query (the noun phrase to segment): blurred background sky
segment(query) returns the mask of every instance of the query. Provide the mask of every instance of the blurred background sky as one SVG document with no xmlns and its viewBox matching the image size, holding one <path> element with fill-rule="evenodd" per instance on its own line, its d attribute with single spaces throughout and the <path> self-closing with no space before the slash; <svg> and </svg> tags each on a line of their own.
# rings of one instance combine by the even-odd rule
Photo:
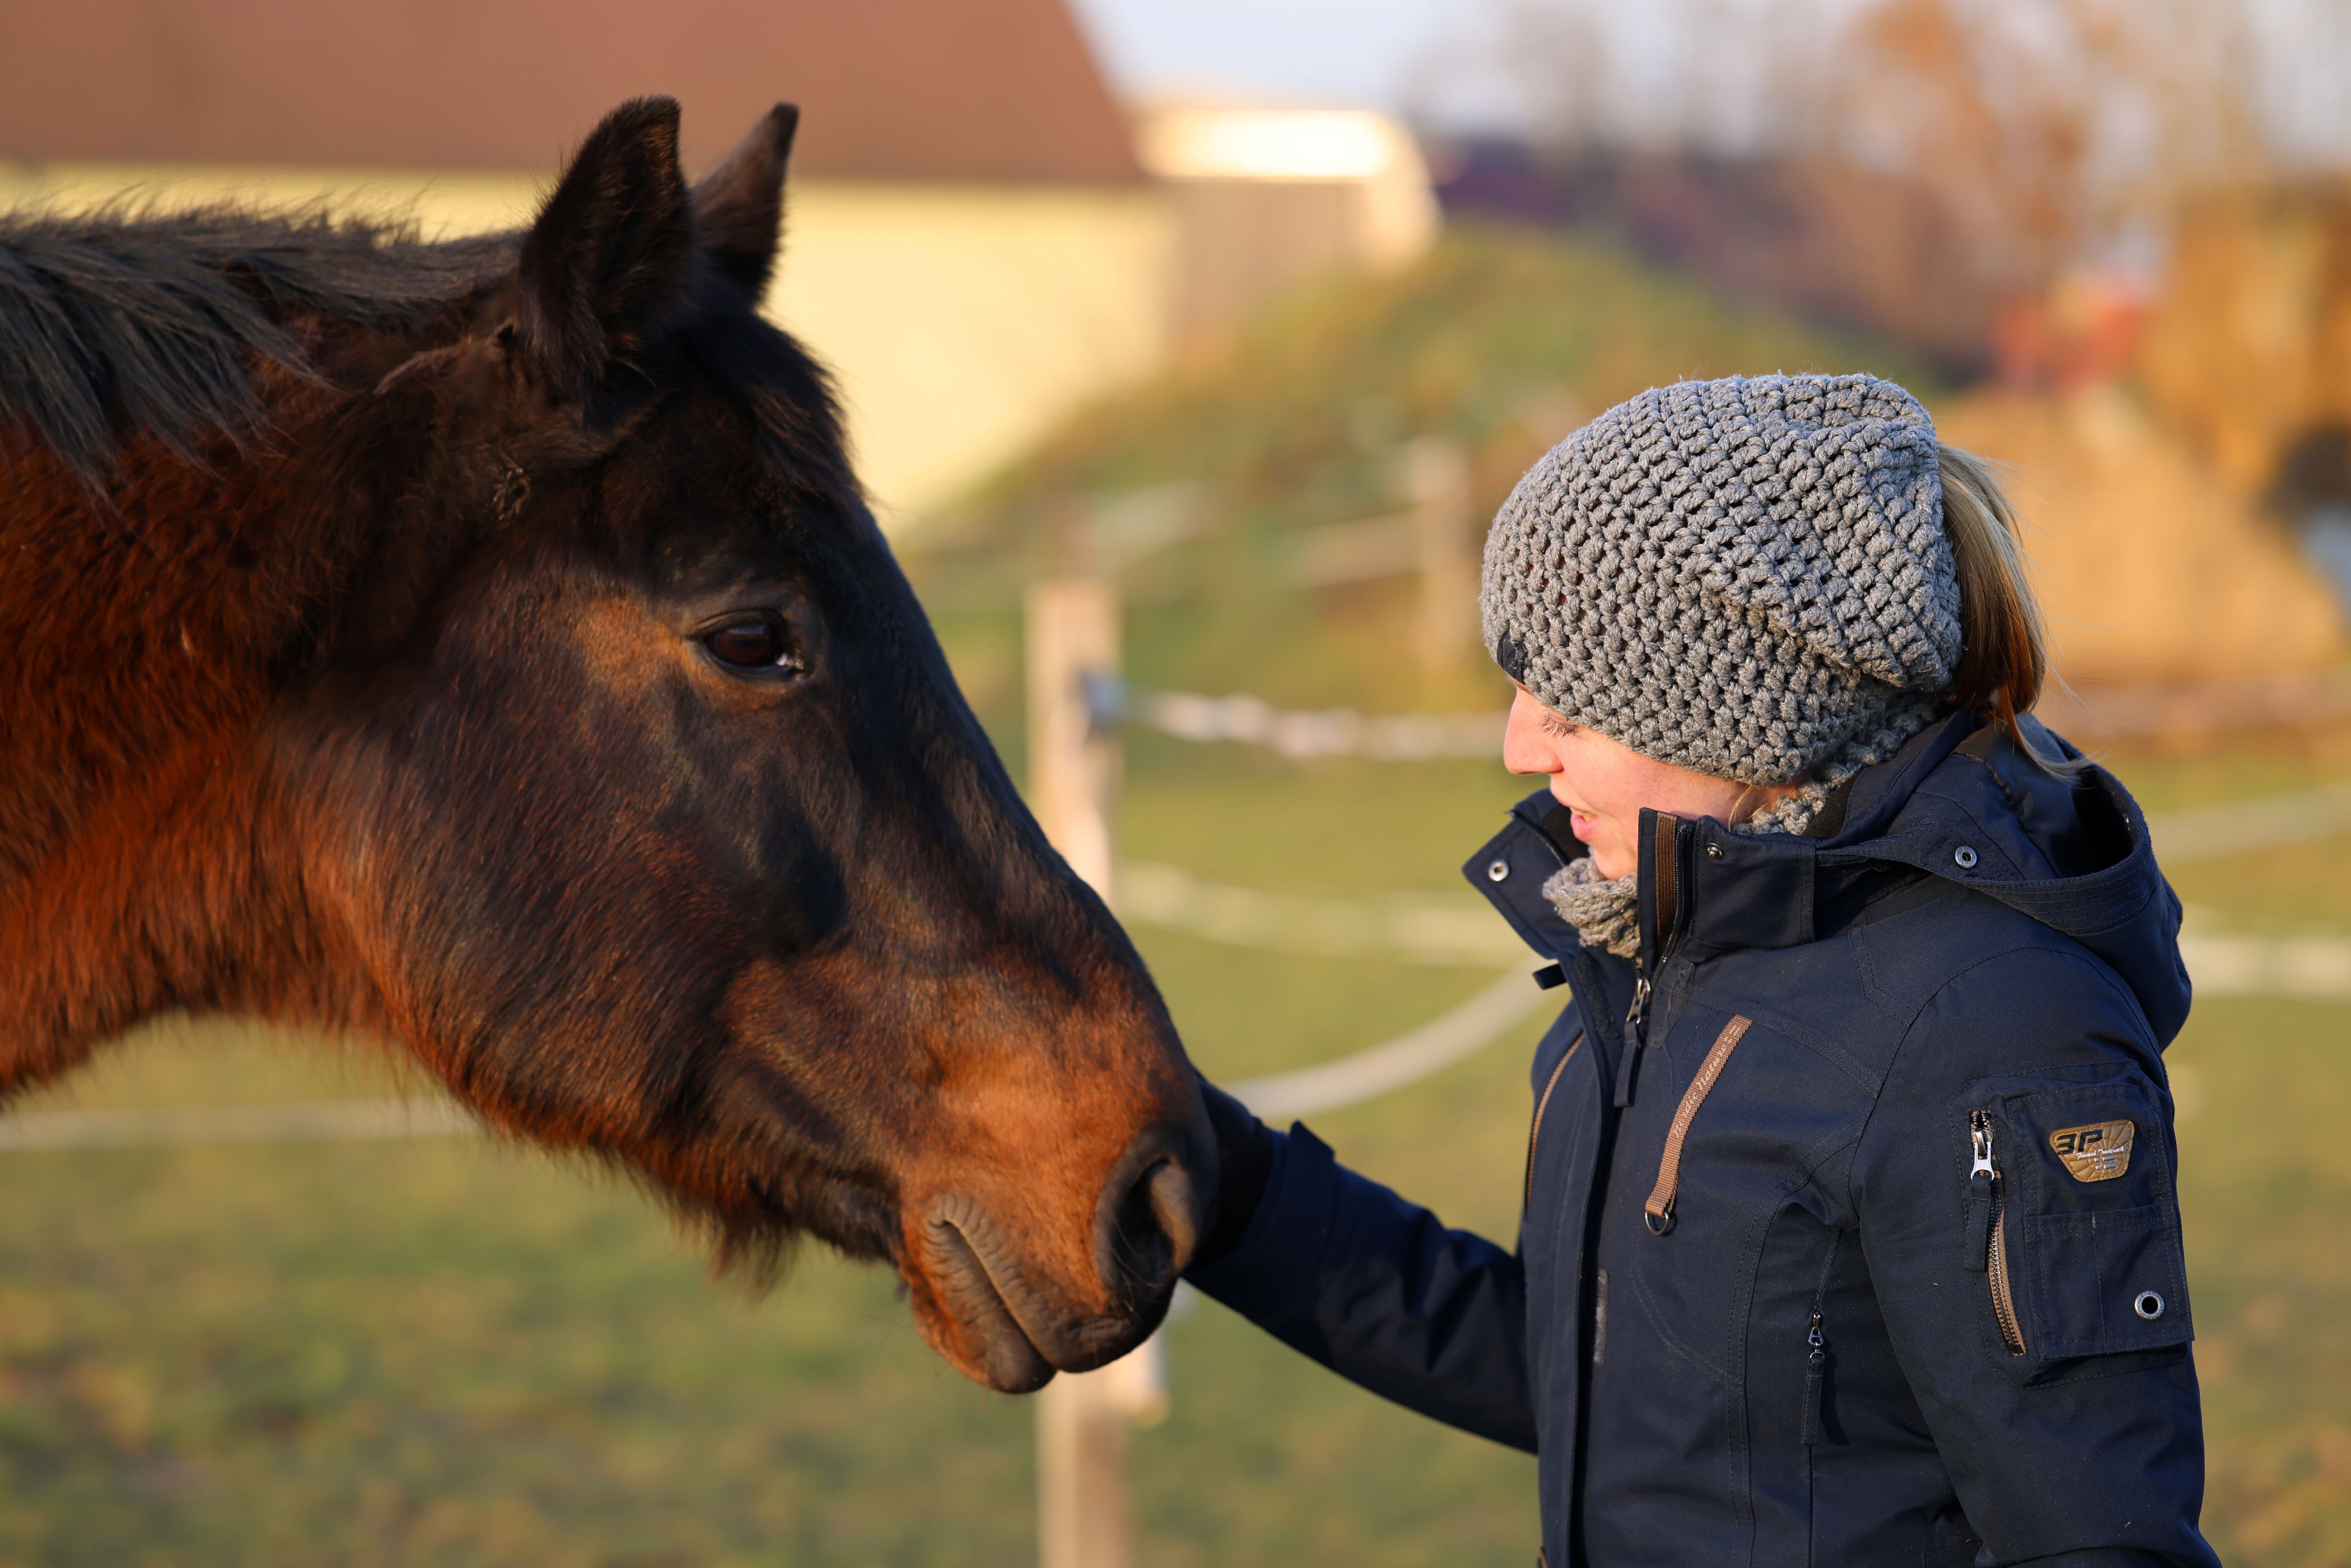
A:
<svg viewBox="0 0 2351 1568">
<path fill-rule="evenodd" d="M 1573 0 L 1196 0 L 1177 5 L 1151 0 L 1074 0 L 1074 7 L 1114 82 L 1134 99 L 1201 95 L 1381 107 L 1447 128 L 1506 131 L 1536 130 L 1552 111 L 1553 89 L 1531 79 L 1542 67 L 1515 57 L 1529 35 L 1566 28 L 1587 30 L 1606 52 L 1615 81 L 1611 113 L 1625 133 L 1668 140 L 1696 134 L 1729 150 L 1749 150 L 1768 134 L 1752 115 L 1767 75 L 1805 45 L 1825 52 L 1871 0 L 1660 0 L 1637 5 Z M 2219 5 L 2252 51 L 2262 116 L 2297 158 L 2338 161 L 2351 147 L 2343 96 L 2351 85 L 2351 11 L 2333 0 L 2248 0 Z M 1702 112 L 1686 99 L 1700 82 L 1727 99 Z M 1792 41 L 1761 51 L 1750 47 L 1763 34 Z M 2013 4 L 2001 8 L 2021 16 L 2037 7 Z"/>
</svg>

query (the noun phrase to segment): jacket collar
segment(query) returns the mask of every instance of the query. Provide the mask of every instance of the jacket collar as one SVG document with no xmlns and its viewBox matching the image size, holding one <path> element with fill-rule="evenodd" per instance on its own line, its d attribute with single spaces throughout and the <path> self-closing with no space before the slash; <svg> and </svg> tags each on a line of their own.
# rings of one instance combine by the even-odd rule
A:
<svg viewBox="0 0 2351 1568">
<path fill-rule="evenodd" d="M 1737 834 L 1711 818 L 1682 819 L 1644 810 L 1641 820 L 1641 920 L 1645 971 L 1653 974 L 1666 947 L 1681 943 L 1691 956 L 1812 943 L 1837 894 L 1889 873 L 1926 873 L 1990 897 L 2081 942 L 2114 967 L 2137 997 L 2158 1040 L 2168 1041 L 2186 1018 L 2190 991 L 2176 946 L 2179 904 L 2156 865 L 2143 815 L 2114 776 L 2097 768 L 2055 776 L 2018 754 L 2004 734 L 1963 713 L 1928 727 L 1886 762 L 1862 771 L 1816 825 L 1823 837 Z M 1514 806 L 1505 827 L 1463 870 L 1538 954 L 1564 959 L 1582 951 L 1574 933 L 1541 895 L 1541 883 L 1584 848 L 1568 831 L 1568 813 L 1542 790 Z M 2026 719 L 2037 746 L 2075 756 L 2064 741 Z"/>
<path fill-rule="evenodd" d="M 1565 959 L 1582 951 L 1577 935 L 1541 894 L 1542 884 L 1569 862 L 1589 852 L 1570 829 L 1570 814 L 1546 789 L 1524 798 L 1510 809 L 1503 829 L 1479 849 L 1461 868 L 1464 877 L 1490 901 L 1523 942 L 1542 956 Z"/>
</svg>

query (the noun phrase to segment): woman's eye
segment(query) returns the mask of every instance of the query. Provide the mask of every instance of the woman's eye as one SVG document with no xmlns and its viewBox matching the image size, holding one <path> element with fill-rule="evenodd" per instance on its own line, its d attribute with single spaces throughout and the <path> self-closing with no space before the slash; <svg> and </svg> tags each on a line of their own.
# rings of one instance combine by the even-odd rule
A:
<svg viewBox="0 0 2351 1568">
<path fill-rule="evenodd" d="M 726 665 L 747 669 L 790 664 L 789 643 L 779 624 L 763 618 L 747 618 L 722 625 L 705 634 L 703 641 L 713 655 Z"/>
</svg>

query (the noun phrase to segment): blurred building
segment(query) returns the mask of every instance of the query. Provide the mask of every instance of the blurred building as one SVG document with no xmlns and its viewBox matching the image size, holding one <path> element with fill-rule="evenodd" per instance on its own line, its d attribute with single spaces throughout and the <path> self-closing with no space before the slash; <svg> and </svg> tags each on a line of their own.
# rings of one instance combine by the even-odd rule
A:
<svg viewBox="0 0 2351 1568">
<path fill-rule="evenodd" d="M 686 0 L 654 9 L 601 0 L 0 0 L 0 207 L 33 202 L 71 209 L 131 198 L 182 205 L 234 199 L 407 214 L 431 235 L 511 227 L 526 223 L 562 157 L 609 108 L 635 94 L 667 93 L 682 100 L 688 170 L 709 166 L 778 99 L 800 104 L 786 256 L 768 308 L 840 374 L 862 473 L 890 517 L 933 507 L 1008 460 L 1078 404 L 1159 366 L 1183 326 L 1228 316 L 1281 282 L 1357 257 L 1393 256 L 1425 239 L 1429 225 L 1408 138 L 1383 120 L 1348 116 L 1171 134 L 1157 119 L 1146 136 L 1165 183 L 1145 174 L 1129 124 L 1061 0 Z"/>
<path fill-rule="evenodd" d="M 1174 318 L 1179 337 L 1196 340 L 1232 324 L 1270 295 L 1314 275 L 1345 267 L 1388 267 L 1410 262 L 1435 242 L 1440 221 L 1428 171 L 1413 133 L 1389 116 L 1361 110 L 1196 104 L 1153 107 L 1138 116 L 1137 146 L 1144 165 L 1170 192 L 1180 225 Z"/>
<path fill-rule="evenodd" d="M 563 154 L 611 106 L 639 93 L 669 93 L 683 101 L 688 168 L 707 167 L 779 99 L 804 110 L 788 213 L 788 250 L 770 309 L 839 371 L 867 481 L 888 506 L 917 508 L 1000 460 L 1087 396 L 1153 367 L 1165 350 L 1173 215 L 1134 161 L 1129 129 L 1060 0 L 685 1 L 656 9 L 602 0 L 78 0 L 68 6 L 5 0 L 0 32 L 0 201 L 101 202 L 130 187 L 177 204 L 246 196 L 275 204 L 335 200 L 411 214 L 431 234 L 507 227 L 526 222 Z"/>
</svg>

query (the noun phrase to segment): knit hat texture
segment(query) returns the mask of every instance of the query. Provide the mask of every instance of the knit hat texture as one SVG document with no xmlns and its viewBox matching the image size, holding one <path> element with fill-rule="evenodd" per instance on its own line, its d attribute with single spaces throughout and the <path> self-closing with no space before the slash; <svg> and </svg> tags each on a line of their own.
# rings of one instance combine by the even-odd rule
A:
<svg viewBox="0 0 2351 1568">
<path fill-rule="evenodd" d="M 1687 382 L 1651 390 L 1610 409 L 1538 461 L 1499 511 L 1485 545 L 1481 596 L 1485 643 L 1499 664 L 1548 707 L 1650 757 L 1723 778 L 1764 784 L 1799 779 L 1900 709 L 1914 709 L 1949 688 L 1961 648 L 1957 570 L 1943 523 L 1936 431 L 1925 409 L 1902 387 L 1870 376 L 1774 376 Z"/>
</svg>

